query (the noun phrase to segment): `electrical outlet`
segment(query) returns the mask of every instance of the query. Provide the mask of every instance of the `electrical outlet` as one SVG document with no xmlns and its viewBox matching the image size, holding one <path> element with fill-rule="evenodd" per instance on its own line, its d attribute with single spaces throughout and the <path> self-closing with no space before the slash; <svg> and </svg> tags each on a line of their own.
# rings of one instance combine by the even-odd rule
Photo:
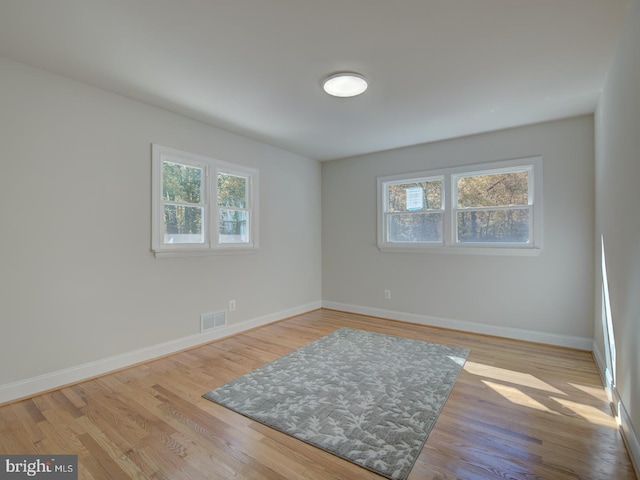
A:
<svg viewBox="0 0 640 480">
<path fill-rule="evenodd" d="M 236 301 L 234 300 L 230 300 L 229 303 L 229 311 L 235 311 L 236 309 Z"/>
<path fill-rule="evenodd" d="M 389 290 L 384 290 L 384 298 L 387 299 L 391 299 L 391 291 Z"/>
</svg>

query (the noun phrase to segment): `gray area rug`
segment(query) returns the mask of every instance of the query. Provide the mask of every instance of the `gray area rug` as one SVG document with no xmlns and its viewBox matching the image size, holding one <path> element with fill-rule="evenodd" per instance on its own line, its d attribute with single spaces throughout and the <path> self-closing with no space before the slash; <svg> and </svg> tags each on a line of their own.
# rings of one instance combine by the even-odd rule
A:
<svg viewBox="0 0 640 480">
<path fill-rule="evenodd" d="M 470 350 L 349 328 L 342 328 L 203 395 L 203 397 L 393 480 L 406 479 L 455 383 Z"/>
</svg>

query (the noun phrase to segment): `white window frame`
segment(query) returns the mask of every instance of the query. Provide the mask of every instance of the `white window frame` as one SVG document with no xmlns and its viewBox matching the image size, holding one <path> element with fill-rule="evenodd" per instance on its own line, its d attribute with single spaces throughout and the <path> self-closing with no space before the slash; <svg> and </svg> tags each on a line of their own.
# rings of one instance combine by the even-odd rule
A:
<svg viewBox="0 0 640 480">
<path fill-rule="evenodd" d="M 384 252 L 449 253 L 466 254 L 538 256 L 542 248 L 543 230 L 543 159 L 539 156 L 487 163 L 378 177 L 377 181 L 378 217 L 377 243 L 380 250 Z M 457 209 L 457 178 L 474 175 L 485 175 L 525 171 L 529 171 L 529 204 L 525 208 L 530 210 L 529 220 L 530 242 L 459 242 L 457 238 L 457 212 L 465 209 Z M 388 186 L 400 183 L 410 183 L 427 178 L 436 178 L 443 177 L 443 190 L 442 194 L 444 214 L 443 225 L 443 243 L 425 242 L 390 242 L 387 238 L 388 227 L 387 220 L 389 216 L 388 207 Z"/>
<path fill-rule="evenodd" d="M 257 169 L 231 163 L 157 144 L 152 144 L 152 229 L 151 249 L 156 257 L 169 257 L 200 256 L 236 253 L 249 253 L 259 249 L 259 173 Z M 190 243 L 170 244 L 164 242 L 164 206 L 162 178 L 162 166 L 165 161 L 204 169 L 203 184 L 200 206 L 204 209 L 203 243 Z M 233 243 L 219 241 L 219 215 L 217 179 L 220 173 L 245 177 L 247 181 L 247 206 L 241 211 L 246 211 L 249 219 L 248 241 Z"/>
</svg>

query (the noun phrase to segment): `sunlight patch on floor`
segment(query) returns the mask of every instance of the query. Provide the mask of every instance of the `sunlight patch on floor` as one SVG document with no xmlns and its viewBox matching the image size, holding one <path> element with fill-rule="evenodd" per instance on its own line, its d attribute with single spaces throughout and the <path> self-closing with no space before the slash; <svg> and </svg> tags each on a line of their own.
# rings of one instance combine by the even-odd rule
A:
<svg viewBox="0 0 640 480">
<path fill-rule="evenodd" d="M 529 388 L 535 389 L 550 393 L 564 395 L 565 393 L 532 375 L 516 371 L 481 364 L 467 361 L 463 370 L 475 375 L 522 386 Z"/>
<path fill-rule="evenodd" d="M 600 401 L 606 401 L 606 395 L 602 387 L 595 387 L 584 385 L 573 383 L 568 383 L 571 387 L 579 390 L 590 395 L 596 399 Z"/>
<path fill-rule="evenodd" d="M 563 398 L 550 397 L 553 401 L 557 402 L 565 408 L 593 424 L 595 424 L 613 428 L 617 428 L 616 420 L 613 416 L 595 407 L 583 403 L 579 403 Z"/>
<path fill-rule="evenodd" d="M 542 411 L 552 413 L 557 413 L 523 392 L 518 388 L 497 383 L 486 380 L 482 380 L 481 382 L 506 399 L 515 404 L 522 406 L 536 409 Z"/>
</svg>

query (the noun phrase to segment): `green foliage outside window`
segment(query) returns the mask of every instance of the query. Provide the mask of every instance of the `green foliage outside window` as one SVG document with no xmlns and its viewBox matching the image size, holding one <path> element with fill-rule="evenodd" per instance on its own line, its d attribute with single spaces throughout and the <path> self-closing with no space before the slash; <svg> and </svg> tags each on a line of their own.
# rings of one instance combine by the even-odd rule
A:
<svg viewBox="0 0 640 480">
<path fill-rule="evenodd" d="M 217 178 L 218 188 L 219 222 L 219 229 L 220 241 L 223 242 L 230 236 L 240 236 L 240 238 L 245 238 L 247 223 L 247 212 L 242 210 L 247 207 L 247 186 L 248 179 L 245 177 L 224 173 L 219 173 Z"/>
<path fill-rule="evenodd" d="M 165 234 L 202 234 L 203 226 L 203 209 L 200 205 L 202 200 L 203 190 L 203 169 L 196 167 L 164 161 L 162 165 L 163 197 L 165 201 Z"/>
</svg>

